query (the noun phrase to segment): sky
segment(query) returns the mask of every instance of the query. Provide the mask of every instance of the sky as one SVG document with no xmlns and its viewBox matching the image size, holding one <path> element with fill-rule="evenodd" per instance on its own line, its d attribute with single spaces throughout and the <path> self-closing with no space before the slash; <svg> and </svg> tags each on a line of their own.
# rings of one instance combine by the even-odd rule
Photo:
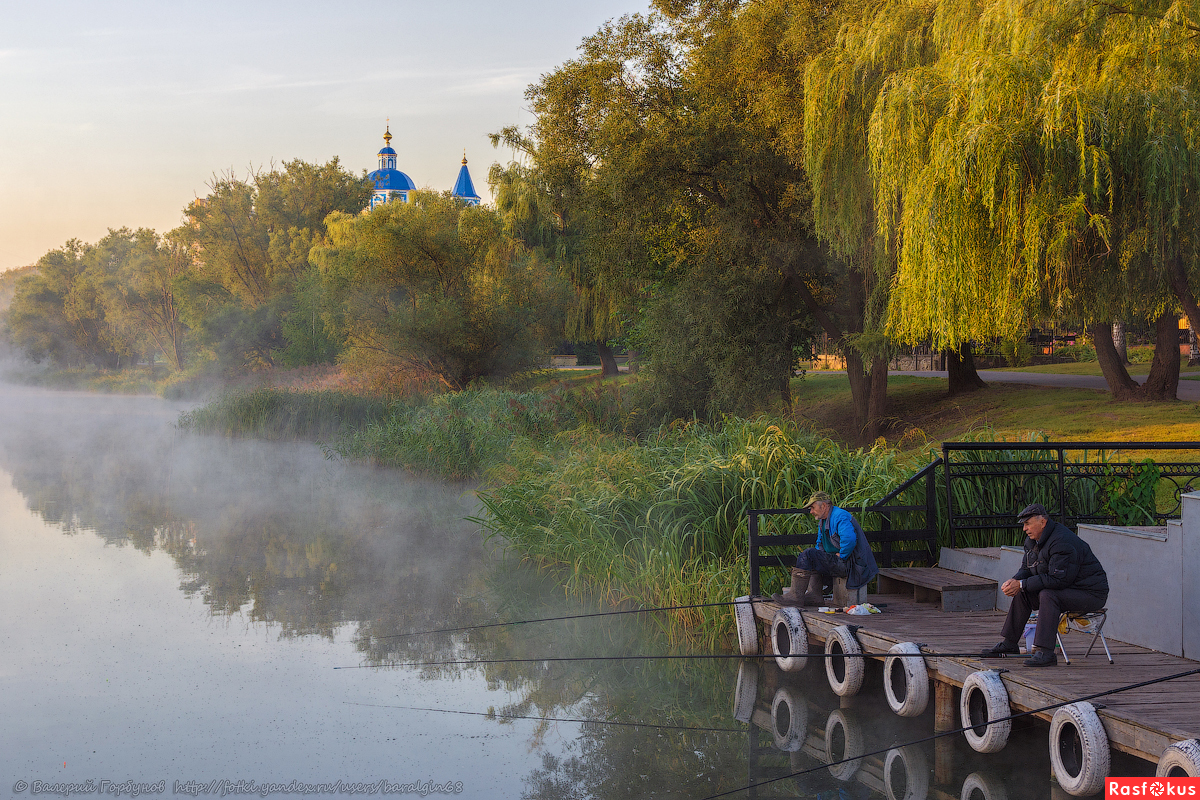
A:
<svg viewBox="0 0 1200 800">
<path fill-rule="evenodd" d="M 489 165 L 512 155 L 492 148 L 487 136 L 505 126 L 533 122 L 523 95 L 528 84 L 575 55 L 580 41 L 610 19 L 647 10 L 648 0 L 464 2 L 460 0 L 348 0 L 340 3 L 206 0 L 202 4 L 143 0 L 0 3 L 0 271 L 26 265 L 72 238 L 94 243 L 110 229 L 148 227 L 163 232 L 179 225 L 187 202 L 206 195 L 214 174 L 239 173 L 294 159 L 323 163 L 336 156 L 352 172 L 374 169 L 388 118 L 399 165 L 420 188 L 451 189 L 465 151 L 477 191 L 488 200 L 486 178 Z"/>
</svg>

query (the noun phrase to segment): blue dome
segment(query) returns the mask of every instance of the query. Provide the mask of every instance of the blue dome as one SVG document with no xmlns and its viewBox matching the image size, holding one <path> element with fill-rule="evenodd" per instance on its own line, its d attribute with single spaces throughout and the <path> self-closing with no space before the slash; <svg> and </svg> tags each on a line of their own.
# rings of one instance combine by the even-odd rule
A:
<svg viewBox="0 0 1200 800">
<path fill-rule="evenodd" d="M 403 172 L 393 169 L 381 169 L 369 173 L 367 177 L 374 182 L 375 190 L 387 190 L 410 191 L 417 188 L 411 179 Z"/>
<path fill-rule="evenodd" d="M 379 151 L 378 152 L 379 155 L 396 155 L 396 151 L 389 146 L 386 146 Z"/>
</svg>

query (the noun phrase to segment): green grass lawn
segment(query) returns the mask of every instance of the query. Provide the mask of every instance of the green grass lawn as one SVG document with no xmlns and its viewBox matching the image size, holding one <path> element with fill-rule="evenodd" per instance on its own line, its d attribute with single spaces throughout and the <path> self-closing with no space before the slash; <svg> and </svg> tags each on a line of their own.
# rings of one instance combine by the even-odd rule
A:
<svg viewBox="0 0 1200 800">
<path fill-rule="evenodd" d="M 999 368 L 995 371 L 1023 372 L 1073 375 L 1090 375 L 1101 376 L 1102 372 L 1098 362 L 1071 362 L 1073 363 Z M 1127 370 L 1131 376 L 1147 376 L 1151 367 L 1149 363 L 1127 365 Z M 1181 368 L 1181 377 L 1186 376 L 1190 379 L 1200 379 L 1200 367 L 1188 367 L 1185 363 Z"/>
<path fill-rule="evenodd" d="M 987 426 L 1012 439 L 1040 430 L 1056 441 L 1179 441 L 1200 442 L 1200 406 L 1191 402 L 1151 403 L 1112 401 L 1107 392 L 1096 390 L 993 384 L 982 390 L 953 397 L 947 395 L 946 379 L 891 376 L 888 386 L 889 402 L 887 440 L 908 449 L 957 438 L 971 429 Z M 840 441 L 847 443 L 862 443 L 850 413 L 849 383 L 845 375 L 812 375 L 793 381 L 794 414 Z"/>
</svg>

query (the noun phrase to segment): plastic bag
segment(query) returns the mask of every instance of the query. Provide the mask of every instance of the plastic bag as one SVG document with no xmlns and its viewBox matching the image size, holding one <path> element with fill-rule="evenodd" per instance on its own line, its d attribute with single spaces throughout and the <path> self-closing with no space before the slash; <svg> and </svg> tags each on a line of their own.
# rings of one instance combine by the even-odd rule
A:
<svg viewBox="0 0 1200 800">
<path fill-rule="evenodd" d="M 880 609 L 869 603 L 864 603 L 858 605 L 852 606 L 846 609 L 846 613 L 852 615 L 865 615 L 882 613 Z"/>
</svg>

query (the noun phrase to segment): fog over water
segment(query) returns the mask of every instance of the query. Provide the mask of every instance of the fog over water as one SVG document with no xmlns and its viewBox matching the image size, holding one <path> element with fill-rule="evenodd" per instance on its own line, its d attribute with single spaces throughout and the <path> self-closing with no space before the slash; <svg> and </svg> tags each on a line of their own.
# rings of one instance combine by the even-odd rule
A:
<svg viewBox="0 0 1200 800">
<path fill-rule="evenodd" d="M 872 672 L 869 692 L 843 701 L 831 694 L 820 665 L 785 679 L 771 664 L 739 672 L 736 660 L 550 662 L 429 667 L 427 661 L 665 653 L 671 646 L 652 616 L 621 616 L 411 637 L 398 633 L 605 610 L 565 598 L 559 583 L 484 542 L 479 526 L 465 520 L 479 509 L 471 489 L 328 459 L 311 443 L 283 444 L 181 434 L 173 426 L 184 406 L 149 397 L 100 396 L 0 385 L 0 797 L 31 797 L 33 782 L 166 782 L 145 796 L 176 796 L 177 781 L 392 783 L 391 795 L 416 797 L 403 783 L 461 784 L 460 798 L 705 797 L 816 766 L 816 772 L 762 789 L 764 796 L 885 797 L 879 756 L 850 771 L 824 768 L 828 747 L 886 748 L 930 735 L 933 714 L 906 721 L 889 713 Z M 957 741 L 941 787 L 955 796 L 969 775 L 979 774 L 1014 797 L 1050 797 L 1044 728 L 1032 725 L 999 756 L 979 756 Z M 781 690 L 790 692 L 807 732 L 782 750 L 771 713 Z M 917 771 L 912 789 L 934 782 L 935 750 L 927 743 L 903 751 Z M 847 734 L 826 742 L 825 731 L 836 710 Z M 752 716 L 735 719 L 735 691 Z M 551 717 L 574 721 L 538 721 L 504 716 Z"/>
</svg>

